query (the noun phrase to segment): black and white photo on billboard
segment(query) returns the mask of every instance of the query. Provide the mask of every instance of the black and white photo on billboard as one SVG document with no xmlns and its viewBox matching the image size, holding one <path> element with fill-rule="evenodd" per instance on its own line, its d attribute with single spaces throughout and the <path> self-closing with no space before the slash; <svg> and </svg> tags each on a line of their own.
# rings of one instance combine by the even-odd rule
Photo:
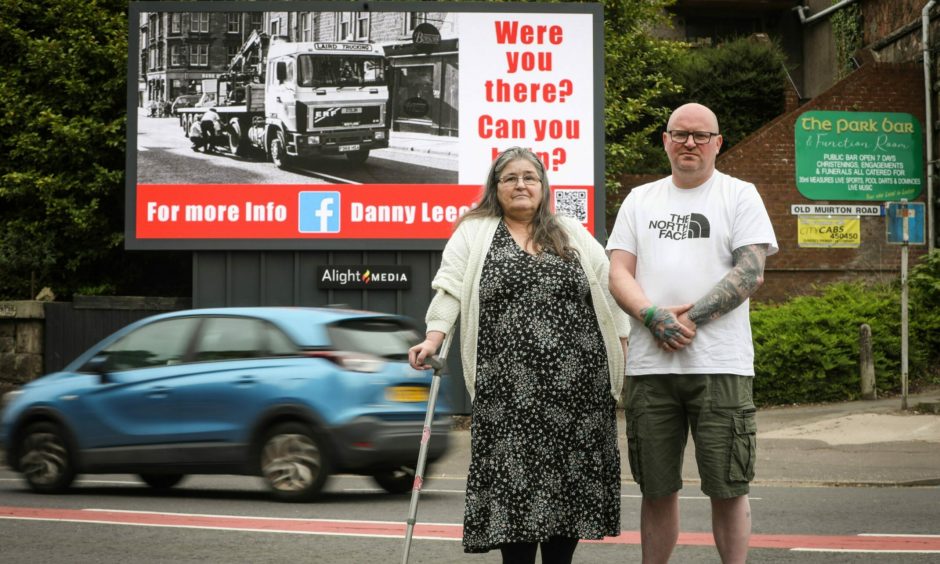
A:
<svg viewBox="0 0 940 564">
<path fill-rule="evenodd" d="M 141 12 L 139 20 L 139 64 L 136 115 L 128 116 L 136 125 L 136 178 L 138 184 L 456 184 L 458 173 L 458 12 L 372 11 L 325 12 L 321 3 L 308 11 L 215 11 L 209 3 L 193 3 L 184 11 Z"/>
</svg>

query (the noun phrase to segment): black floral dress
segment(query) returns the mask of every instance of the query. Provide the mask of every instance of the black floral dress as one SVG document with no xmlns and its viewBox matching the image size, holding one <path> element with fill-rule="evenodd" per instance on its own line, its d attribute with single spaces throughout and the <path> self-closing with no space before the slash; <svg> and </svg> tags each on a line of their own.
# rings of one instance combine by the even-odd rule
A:
<svg viewBox="0 0 940 564">
<path fill-rule="evenodd" d="M 527 254 L 515 243 L 504 224 L 500 222 L 483 266 L 480 284 L 480 315 L 475 393 L 472 411 L 471 460 L 467 486 L 463 543 L 465 552 L 485 552 L 511 542 L 541 542 L 555 535 L 589 540 L 620 534 L 620 465 L 616 434 L 615 402 L 611 394 L 604 344 L 590 300 L 588 281 L 578 261 L 567 261 L 547 252 L 538 257 Z"/>
</svg>

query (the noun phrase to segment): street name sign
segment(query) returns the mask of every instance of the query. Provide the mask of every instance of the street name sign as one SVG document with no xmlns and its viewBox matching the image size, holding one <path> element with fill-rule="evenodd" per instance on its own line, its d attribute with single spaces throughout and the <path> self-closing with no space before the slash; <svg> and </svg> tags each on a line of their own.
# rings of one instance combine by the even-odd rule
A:
<svg viewBox="0 0 940 564">
<path fill-rule="evenodd" d="M 791 215 L 854 215 L 877 216 L 883 215 L 883 209 L 880 204 L 870 205 L 834 205 L 812 204 L 792 204 L 791 209 Z"/>
</svg>

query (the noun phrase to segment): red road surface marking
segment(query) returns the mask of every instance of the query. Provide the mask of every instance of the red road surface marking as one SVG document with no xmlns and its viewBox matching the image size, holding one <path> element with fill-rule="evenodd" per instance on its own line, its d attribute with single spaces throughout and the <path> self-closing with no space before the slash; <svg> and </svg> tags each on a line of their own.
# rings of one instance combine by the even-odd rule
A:
<svg viewBox="0 0 940 564">
<path fill-rule="evenodd" d="M 12 519 L 95 523 L 106 524 L 191 528 L 251 531 L 260 532 L 362 536 L 404 538 L 405 523 L 316 519 L 296 519 L 165 513 L 104 510 L 84 510 L 28 508 L 0 506 L 0 518 Z M 461 525 L 439 524 L 416 524 L 414 534 L 415 538 L 438 539 L 460 539 L 462 535 Z"/>
<path fill-rule="evenodd" d="M 249 517 L 86 509 L 52 509 L 0 506 L 0 519 L 56 521 L 124 525 L 210 529 L 296 534 L 310 534 L 398 538 L 404 538 L 406 524 L 397 522 Z M 869 535 L 861 536 L 752 534 L 750 548 L 800 549 L 846 551 L 866 551 L 940 553 L 940 536 Z M 419 524 L 415 525 L 414 538 L 429 540 L 460 540 L 463 526 L 455 524 Z M 714 542 L 711 533 L 680 533 L 677 544 L 691 546 L 712 546 Z M 641 539 L 638 531 L 623 531 L 620 536 L 590 542 L 638 545 Z"/>
</svg>

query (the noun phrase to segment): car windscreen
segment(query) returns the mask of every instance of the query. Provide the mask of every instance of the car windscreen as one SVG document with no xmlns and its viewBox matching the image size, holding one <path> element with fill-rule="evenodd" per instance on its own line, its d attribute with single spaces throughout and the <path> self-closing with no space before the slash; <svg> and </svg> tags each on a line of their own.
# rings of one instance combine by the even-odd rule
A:
<svg viewBox="0 0 940 564">
<path fill-rule="evenodd" d="M 416 329 L 400 320 L 392 319 L 368 318 L 345 320 L 331 324 L 327 328 L 332 344 L 336 350 L 365 353 L 389 359 L 404 360 L 408 358 L 408 349 L 412 346 L 421 341 L 421 336 Z"/>
<path fill-rule="evenodd" d="M 332 55 L 303 55 L 298 58 L 298 85 L 304 87 L 322 87 L 333 86 L 352 87 L 379 86 L 385 84 L 384 67 L 384 60 L 380 57 Z"/>
</svg>

